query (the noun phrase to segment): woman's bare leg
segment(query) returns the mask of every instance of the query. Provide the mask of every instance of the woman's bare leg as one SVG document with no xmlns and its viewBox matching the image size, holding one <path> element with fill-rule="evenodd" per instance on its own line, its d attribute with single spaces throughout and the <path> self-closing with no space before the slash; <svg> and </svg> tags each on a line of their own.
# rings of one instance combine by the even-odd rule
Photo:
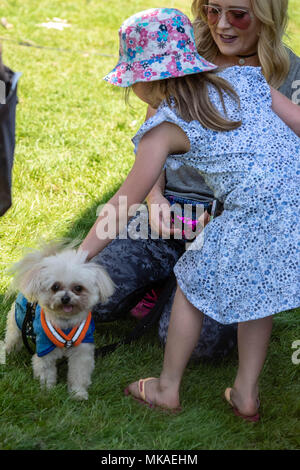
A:
<svg viewBox="0 0 300 470">
<path fill-rule="evenodd" d="M 179 390 L 182 377 L 185 369 L 199 338 L 201 330 L 203 318 L 203 314 L 192 305 L 186 298 L 178 286 L 173 305 L 169 327 L 162 372 L 159 378 L 150 381 L 145 384 L 146 396 L 147 401 L 160 406 L 171 409 L 179 407 Z M 134 382 L 128 388 L 130 393 L 139 398 L 138 382 Z"/>
<path fill-rule="evenodd" d="M 231 394 L 231 399 L 235 407 L 242 413 L 249 416 L 253 415 L 257 413 L 258 406 L 257 402 L 258 398 L 258 380 L 265 361 L 272 329 L 272 316 L 260 319 L 243 322 L 238 325 L 238 339 L 239 365 L 237 374 Z"/>
</svg>

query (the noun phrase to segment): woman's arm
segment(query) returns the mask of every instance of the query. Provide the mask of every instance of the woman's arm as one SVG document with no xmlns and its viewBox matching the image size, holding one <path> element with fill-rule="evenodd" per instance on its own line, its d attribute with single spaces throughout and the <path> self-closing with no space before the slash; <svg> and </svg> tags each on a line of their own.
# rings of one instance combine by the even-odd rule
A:
<svg viewBox="0 0 300 470">
<path fill-rule="evenodd" d="M 146 133 L 141 140 L 138 146 L 135 162 L 130 172 L 122 186 L 112 198 L 105 204 L 92 228 L 79 248 L 88 252 L 88 259 L 90 259 L 103 249 L 126 225 L 130 217 L 128 213 L 131 207 L 135 204 L 141 204 L 160 175 L 167 156 L 173 153 L 186 153 L 189 149 L 189 142 L 185 133 L 177 126 L 168 122 L 164 122 Z M 102 226 L 107 226 L 107 223 L 113 227 L 113 236 L 101 233 Z"/>
<path fill-rule="evenodd" d="M 276 90 L 270 86 L 271 91 L 272 101 L 272 109 L 300 138 L 300 106 L 295 104 L 281 93 L 277 90 Z"/>
</svg>

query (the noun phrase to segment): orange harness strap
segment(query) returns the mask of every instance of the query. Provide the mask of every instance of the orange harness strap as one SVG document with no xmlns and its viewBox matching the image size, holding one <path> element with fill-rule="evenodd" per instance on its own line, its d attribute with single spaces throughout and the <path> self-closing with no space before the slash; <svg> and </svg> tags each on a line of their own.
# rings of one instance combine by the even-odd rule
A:
<svg viewBox="0 0 300 470">
<path fill-rule="evenodd" d="M 92 316 L 90 311 L 87 318 L 82 322 L 74 327 L 67 335 L 59 328 L 46 319 L 45 315 L 43 310 L 41 310 L 41 324 L 44 331 L 46 335 L 53 344 L 58 347 L 62 348 L 64 347 L 69 348 L 73 346 L 77 346 L 81 343 L 85 336 L 89 328 Z"/>
</svg>

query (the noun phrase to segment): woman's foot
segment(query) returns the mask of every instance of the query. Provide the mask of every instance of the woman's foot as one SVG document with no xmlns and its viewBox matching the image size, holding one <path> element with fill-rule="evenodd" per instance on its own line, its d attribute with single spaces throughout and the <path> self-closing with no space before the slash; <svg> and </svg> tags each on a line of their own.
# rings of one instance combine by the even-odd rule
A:
<svg viewBox="0 0 300 470">
<path fill-rule="evenodd" d="M 138 401 L 147 404 L 152 408 L 158 407 L 172 411 L 180 411 L 179 392 L 175 387 L 168 383 L 162 383 L 161 379 L 157 378 L 150 378 L 146 379 L 142 379 L 129 385 L 125 390 L 125 395 L 131 395 Z"/>
<path fill-rule="evenodd" d="M 233 407 L 233 409 L 237 415 L 247 420 L 254 421 L 258 421 L 259 417 L 258 411 L 260 404 L 258 397 L 258 391 L 252 393 L 247 395 L 242 393 L 236 388 L 227 388 L 225 391 L 225 398 L 229 404 Z"/>
</svg>

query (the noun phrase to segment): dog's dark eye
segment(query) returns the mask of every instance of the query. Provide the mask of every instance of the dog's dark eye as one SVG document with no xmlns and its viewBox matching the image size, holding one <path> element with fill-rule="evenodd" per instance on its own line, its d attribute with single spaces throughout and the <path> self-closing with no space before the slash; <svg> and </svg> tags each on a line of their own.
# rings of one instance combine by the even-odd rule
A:
<svg viewBox="0 0 300 470">
<path fill-rule="evenodd" d="M 83 289 L 83 287 L 79 285 L 76 286 L 72 289 L 77 293 L 81 293 Z"/>
<path fill-rule="evenodd" d="M 51 288 L 51 289 L 53 292 L 57 292 L 60 288 L 60 284 L 58 283 L 54 283 Z"/>
</svg>

